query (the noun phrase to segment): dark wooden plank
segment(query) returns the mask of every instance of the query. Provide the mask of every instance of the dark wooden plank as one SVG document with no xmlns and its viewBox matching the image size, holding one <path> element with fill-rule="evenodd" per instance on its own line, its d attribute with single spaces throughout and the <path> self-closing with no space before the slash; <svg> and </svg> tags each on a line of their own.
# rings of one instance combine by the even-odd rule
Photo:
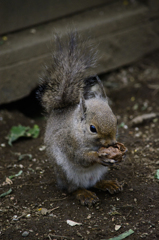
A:
<svg viewBox="0 0 159 240">
<path fill-rule="evenodd" d="M 52 36 L 55 31 L 59 31 L 63 36 L 65 36 L 70 26 L 76 27 L 82 35 L 91 36 L 96 39 L 105 35 L 109 35 L 110 33 L 119 32 L 126 29 L 132 28 L 139 24 L 143 24 L 148 21 L 148 17 L 149 9 L 145 5 L 139 4 L 133 4 L 126 6 L 121 3 L 110 4 L 109 6 L 101 7 L 88 11 L 66 18 L 43 25 L 36 28 L 36 33 L 31 35 L 30 30 L 31 29 L 20 32 L 16 34 L 12 34 L 8 36 L 8 41 L 4 45 L 0 46 L 0 57 L 1 67 L 16 63 L 17 62 L 29 59 L 49 52 L 49 48 L 51 48 L 51 40 Z"/>
<path fill-rule="evenodd" d="M 23 97 L 30 93 L 33 88 L 37 86 L 42 68 L 43 64 L 49 62 L 51 57 L 49 48 L 51 40 L 52 33 L 55 28 L 61 32 L 64 38 L 67 30 L 68 23 L 74 22 L 74 24 L 82 35 L 88 35 L 89 30 L 93 37 L 92 40 L 96 46 L 98 43 L 98 47 L 100 59 L 96 72 L 99 74 L 135 61 L 145 55 L 156 49 L 159 49 L 159 36 L 158 32 L 159 20 L 157 17 L 153 19 L 149 18 L 151 10 L 144 5 L 140 4 L 136 6 L 125 6 L 120 4 L 116 4 L 111 8 L 100 8 L 80 14 L 64 19 L 59 20 L 38 28 L 36 34 L 32 34 L 27 30 L 7 37 L 10 39 L 5 44 L 0 46 L 0 97 L 0 103 L 6 103 Z"/>
<path fill-rule="evenodd" d="M 0 34 L 4 34 L 12 31 L 16 31 L 20 29 L 36 25 L 45 22 L 66 16 L 72 14 L 97 6 L 101 4 L 106 4 L 110 2 L 110 0 L 86 0 L 88 1 L 82 0 L 33 0 L 35 1 L 29 0 L 6 0 L 4 1 L 0 1 L 0 19 L 1 25 L 0 30 Z"/>
</svg>

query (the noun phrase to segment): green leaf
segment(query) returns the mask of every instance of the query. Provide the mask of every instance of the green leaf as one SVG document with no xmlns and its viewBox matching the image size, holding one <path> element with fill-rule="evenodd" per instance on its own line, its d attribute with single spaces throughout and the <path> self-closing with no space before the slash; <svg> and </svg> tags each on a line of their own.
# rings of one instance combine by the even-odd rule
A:
<svg viewBox="0 0 159 240">
<path fill-rule="evenodd" d="M 157 179 L 159 179 L 159 170 L 158 168 L 154 177 Z"/>
<path fill-rule="evenodd" d="M 27 132 L 27 136 L 30 137 L 30 136 L 34 138 L 37 138 L 39 136 L 40 130 L 38 126 L 39 125 L 34 125 L 34 126 L 31 130 L 31 127 Z"/>
<path fill-rule="evenodd" d="M 129 230 L 123 233 L 116 237 L 108 239 L 109 240 L 120 240 L 124 239 L 130 235 L 134 233 L 135 232 L 131 229 L 129 229 Z M 100 240 L 104 240 L 106 239 L 102 239 Z"/>
<path fill-rule="evenodd" d="M 7 136 L 8 142 L 8 143 L 11 147 L 12 143 L 12 142 L 16 141 L 18 138 L 23 137 L 28 137 L 37 138 L 39 136 L 40 130 L 38 126 L 39 125 L 35 125 L 33 126 L 35 127 L 31 128 L 27 126 L 27 127 L 20 125 L 16 126 L 13 126 L 10 131 L 9 135 Z"/>
<path fill-rule="evenodd" d="M 23 172 L 21 169 L 17 174 L 10 176 L 7 178 L 11 179 L 15 177 L 20 176 Z"/>
<path fill-rule="evenodd" d="M 8 144 L 11 145 L 12 145 L 12 142 L 15 141 L 20 137 L 21 137 L 25 136 L 25 132 L 27 131 L 29 127 L 25 127 L 25 126 L 20 125 L 18 126 L 13 126 L 10 131 L 10 133 L 7 138 L 8 138 Z"/>
<path fill-rule="evenodd" d="M 5 196 L 10 194 L 12 191 L 12 189 L 9 189 L 8 191 L 0 195 L 0 198 L 5 197 Z"/>
<path fill-rule="evenodd" d="M 24 159 L 25 157 L 29 157 L 29 159 L 32 159 L 32 154 L 21 154 L 19 157 L 18 161 L 20 161 Z"/>
<path fill-rule="evenodd" d="M 123 121 L 119 126 L 119 128 L 123 128 L 125 125 L 125 123 Z"/>
</svg>

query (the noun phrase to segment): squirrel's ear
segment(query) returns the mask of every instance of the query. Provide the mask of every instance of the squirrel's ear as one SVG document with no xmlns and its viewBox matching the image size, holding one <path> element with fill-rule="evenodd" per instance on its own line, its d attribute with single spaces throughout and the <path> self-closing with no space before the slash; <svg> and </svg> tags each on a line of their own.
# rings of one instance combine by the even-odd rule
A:
<svg viewBox="0 0 159 240">
<path fill-rule="evenodd" d="M 104 87 L 99 77 L 97 76 L 96 75 L 96 79 L 100 88 L 101 95 L 103 98 L 107 98 L 104 88 Z"/>
<path fill-rule="evenodd" d="M 81 120 L 84 120 L 86 115 L 86 109 L 85 98 L 84 100 L 83 96 L 81 96 L 79 106 L 80 106 L 80 110 Z"/>
<path fill-rule="evenodd" d="M 96 75 L 97 76 L 93 76 L 85 79 L 84 94 L 84 98 L 86 99 L 95 98 L 97 96 L 101 98 L 107 99 L 106 93 L 105 92 L 104 87 L 99 77 Z"/>
</svg>

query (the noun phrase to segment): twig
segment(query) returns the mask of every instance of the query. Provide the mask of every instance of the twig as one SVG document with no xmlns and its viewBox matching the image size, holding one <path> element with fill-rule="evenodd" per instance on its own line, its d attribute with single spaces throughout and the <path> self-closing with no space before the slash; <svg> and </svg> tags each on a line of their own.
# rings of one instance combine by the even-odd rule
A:
<svg viewBox="0 0 159 240">
<path fill-rule="evenodd" d="M 48 236 L 49 240 L 52 240 L 49 234 Z"/>
<path fill-rule="evenodd" d="M 70 237 L 58 235 L 49 234 L 48 236 L 50 240 L 52 238 L 50 237 L 61 238 L 70 239 Z"/>
<path fill-rule="evenodd" d="M 59 207 L 60 206 L 56 207 L 47 211 L 50 213 L 55 210 L 59 208 Z"/>
<path fill-rule="evenodd" d="M 127 217 L 131 214 L 132 210 L 130 210 L 126 217 Z"/>
</svg>

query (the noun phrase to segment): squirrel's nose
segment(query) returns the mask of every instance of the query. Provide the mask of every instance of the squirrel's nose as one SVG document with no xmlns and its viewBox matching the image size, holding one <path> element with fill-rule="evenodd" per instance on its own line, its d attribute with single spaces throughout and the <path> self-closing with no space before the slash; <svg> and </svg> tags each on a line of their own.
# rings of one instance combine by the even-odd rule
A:
<svg viewBox="0 0 159 240">
<path fill-rule="evenodd" d="M 104 146 L 105 147 L 114 145 L 117 141 L 116 140 L 116 139 L 111 140 L 113 139 L 106 139 L 108 140 L 104 139 L 100 139 L 102 140 L 100 141 L 103 147 Z"/>
</svg>

